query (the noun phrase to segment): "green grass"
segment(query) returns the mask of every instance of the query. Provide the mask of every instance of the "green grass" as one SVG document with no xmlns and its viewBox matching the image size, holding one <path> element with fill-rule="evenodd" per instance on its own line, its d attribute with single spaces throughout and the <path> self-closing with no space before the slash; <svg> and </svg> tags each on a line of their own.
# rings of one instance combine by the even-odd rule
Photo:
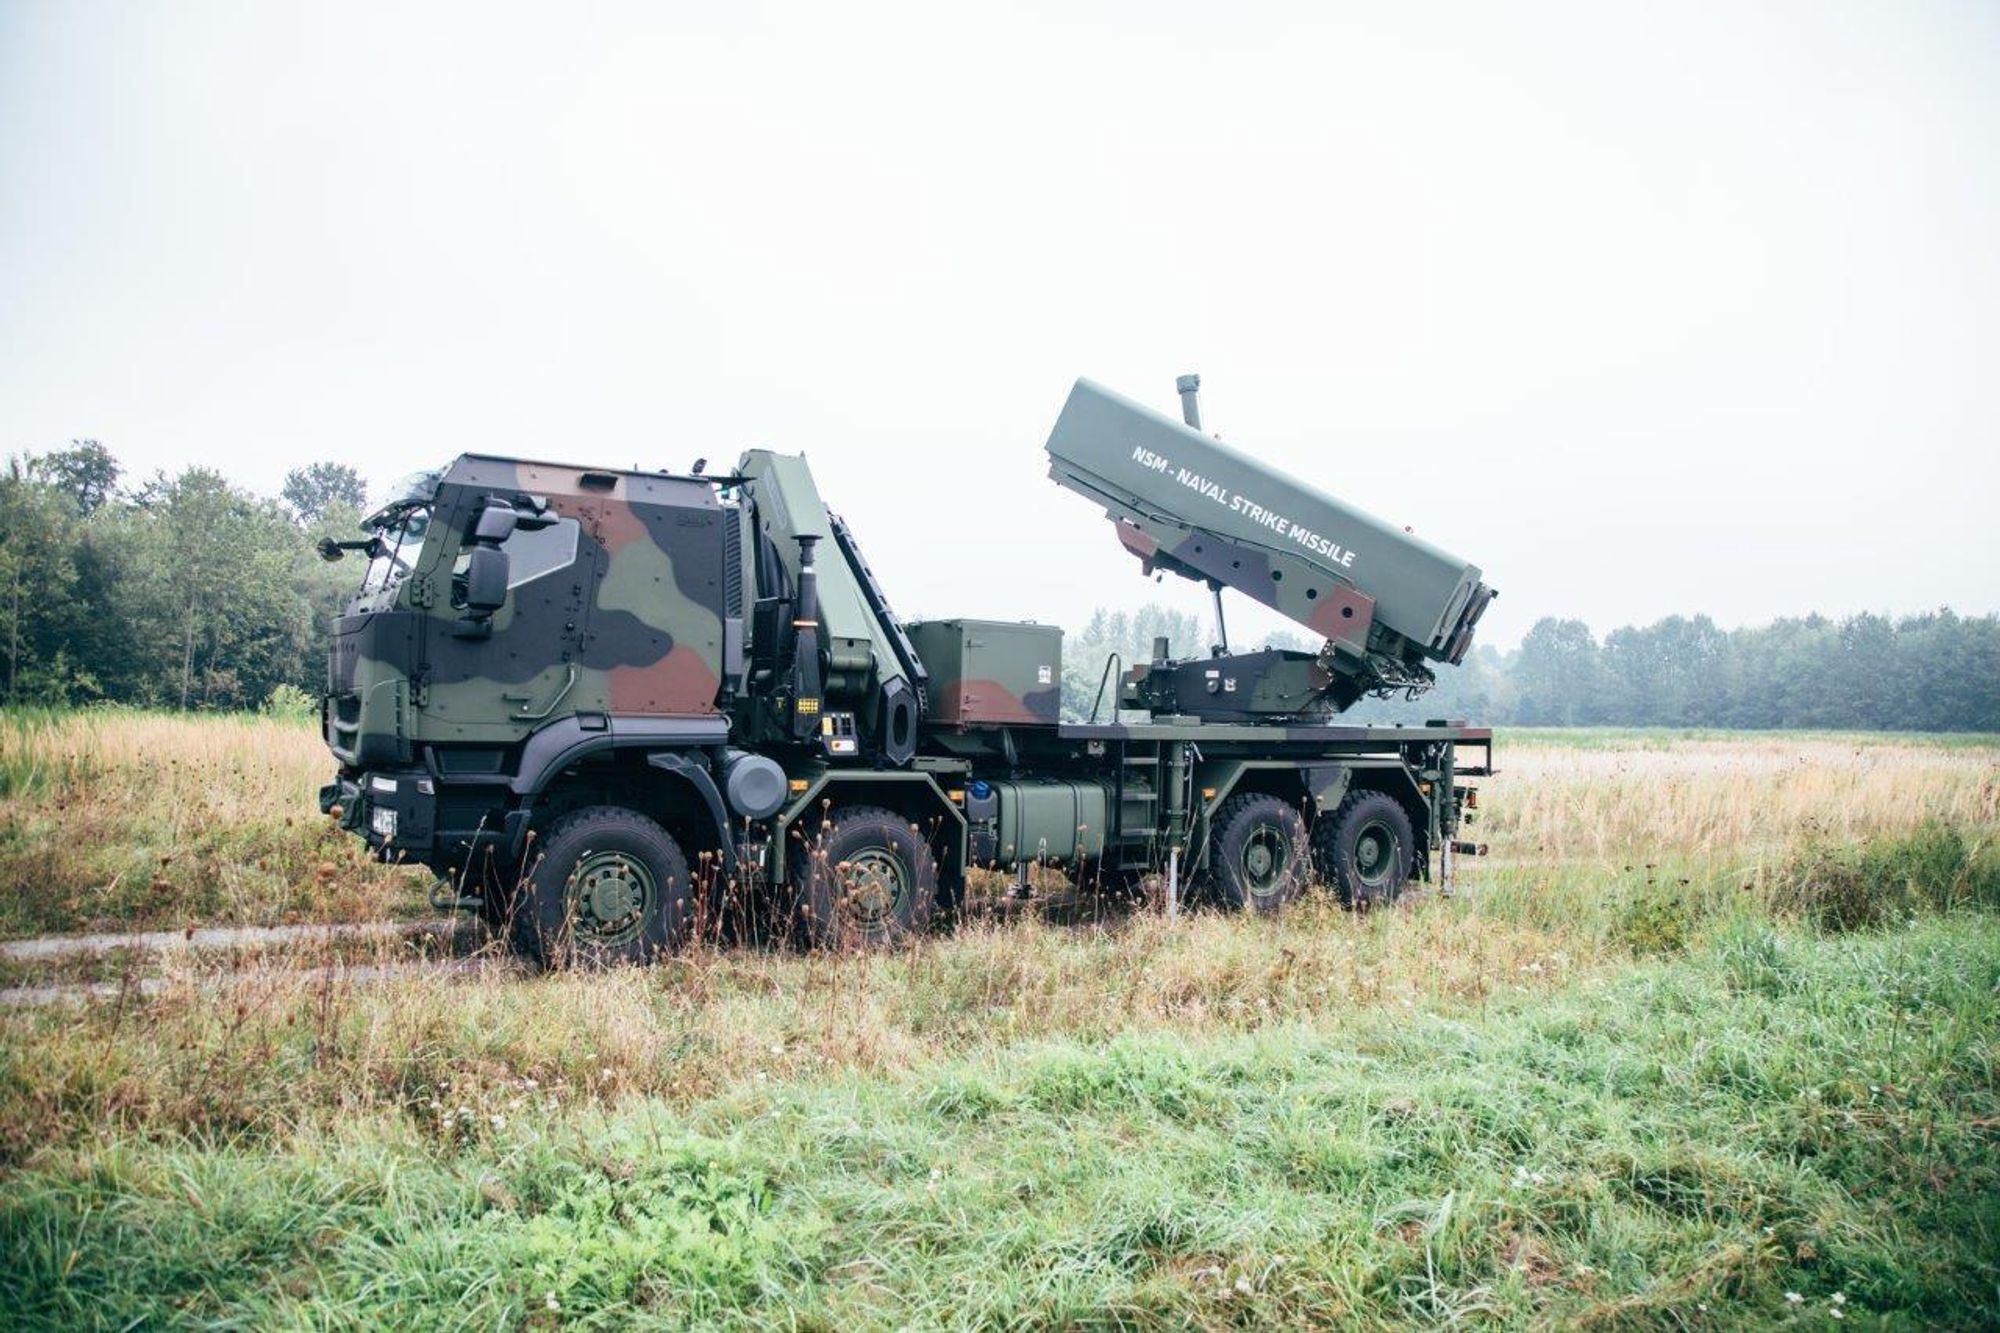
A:
<svg viewBox="0 0 2000 1333">
<path fill-rule="evenodd" d="M 407 1110 L 328 1119 L 273 1141 L 114 1137 L 52 1153 L 10 1179 L 0 1211 L 0 1303 L 17 1326 L 165 1324 L 465 1327 L 536 1323 L 853 1327 L 1489 1323 L 1711 1327 L 1826 1321 L 1836 1292 L 1856 1325 L 1987 1327 L 2000 1320 L 1999 922 L 1963 913 L 1878 933 L 1832 937 L 1733 918 L 1687 954 L 1561 988 L 1457 1007 L 1376 1008 L 1335 1027 L 1295 1020 L 1247 1030 L 1013 1042 L 896 1071 L 759 1079 L 675 1109 L 647 1096 L 602 1103 L 520 1083 L 504 1110 L 482 1101 L 470 1129 L 419 1092 Z"/>
<path fill-rule="evenodd" d="M 0 1015 L 0 1319 L 5 1327 L 965 1327 L 1830 1326 L 2000 1326 L 2000 777 L 1983 742 L 1907 737 L 1505 735 L 1474 833 L 1497 854 L 1468 866 L 1464 892 L 1356 917 L 1317 897 L 1275 920 L 1136 915 L 1100 929 L 985 920 L 902 953 L 834 956 L 702 947 L 651 970 L 543 977 L 424 970 L 365 985 L 330 967 L 414 957 L 407 939 L 9 964 L 9 982 L 153 973 L 159 994 Z M 374 917 L 410 911 L 421 884 L 366 863 L 310 809 L 326 761 L 308 727 L 139 715 L 46 715 L 0 725 L 0 931 Z"/>
</svg>

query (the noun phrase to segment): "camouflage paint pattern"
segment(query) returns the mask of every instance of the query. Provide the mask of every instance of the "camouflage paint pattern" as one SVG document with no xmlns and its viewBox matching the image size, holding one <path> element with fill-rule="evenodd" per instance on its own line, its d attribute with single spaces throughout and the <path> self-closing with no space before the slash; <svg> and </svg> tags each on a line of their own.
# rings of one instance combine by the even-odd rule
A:
<svg viewBox="0 0 2000 1333">
<path fill-rule="evenodd" d="M 1471 624 L 1491 596 L 1476 567 L 1296 479 L 1284 476 L 1250 455 L 1086 380 L 1078 380 L 1046 444 L 1052 479 L 1102 506 L 1118 526 L 1119 541 L 1151 567 L 1236 589 L 1325 636 L 1346 656 L 1367 650 L 1413 663 L 1428 659 L 1456 660 L 1469 644 Z"/>
<path fill-rule="evenodd" d="M 721 682 L 725 547 L 722 508 L 710 483 L 680 478 L 462 455 L 441 475 L 425 541 L 407 575 L 372 599 L 361 599 L 337 629 L 328 678 L 333 720 L 351 714 L 361 735 L 391 736 L 400 755 L 415 741 L 509 744 L 551 719 L 582 713 L 699 717 L 716 713 Z M 490 495 L 554 517 L 574 532 L 573 558 L 511 588 L 484 635 L 465 634 L 466 613 L 454 604 L 453 574 L 482 506 Z M 336 726 L 329 729 L 336 751 L 354 752 Z"/>
<path fill-rule="evenodd" d="M 1143 858 L 1166 807 L 1144 767 L 1122 768 L 1127 754 L 1200 755 L 1239 774 L 1262 768 L 1298 770 L 1310 796 L 1336 791 L 1352 768 L 1392 768 L 1429 782 L 1444 755 L 1435 793 L 1450 793 L 1452 744 L 1487 746 L 1487 766 L 1457 768 L 1466 777 L 1490 769 L 1490 733 L 1465 727 L 1371 728 L 1320 725 L 1301 719 L 1301 701 L 1357 690 L 1355 664 L 1389 651 L 1422 659 L 1464 640 L 1485 590 L 1470 565 L 1441 609 L 1430 641 L 1406 635 L 1408 598 L 1423 600 L 1442 553 L 1383 527 L 1386 573 L 1361 568 L 1371 548 L 1355 540 L 1351 579 L 1346 549 L 1266 543 L 1237 525 L 1205 522 L 1228 490 L 1205 491 L 1178 481 L 1149 497 L 1110 485 L 1094 468 L 1119 461 L 1092 429 L 1129 423 L 1123 403 L 1088 385 L 1100 415 L 1080 424 L 1067 408 L 1049 447 L 1057 479 L 1105 504 L 1123 544 L 1150 565 L 1236 588 L 1318 630 L 1329 642 L 1321 654 L 1266 652 L 1138 670 L 1127 686 L 1161 717 L 1139 726 L 1059 724 L 1060 631 L 1049 626 L 949 620 L 907 627 L 931 678 L 922 753 L 910 771 L 869 768 L 863 755 L 838 769 L 757 729 L 758 703 L 737 674 L 747 599 L 797 588 L 799 535 L 828 537 L 835 528 L 803 459 L 751 450 L 735 478 L 701 479 L 464 456 L 435 481 L 431 525 L 406 575 L 357 598 L 340 624 L 329 660 L 329 738 L 344 766 L 321 805 L 346 804 L 347 825 L 365 834 L 366 771 L 411 764 L 420 744 L 474 764 L 472 786 L 493 792 L 492 812 L 526 828 L 527 788 L 512 809 L 502 770 L 515 744 L 553 722 L 615 733 L 621 719 L 702 719 L 718 753 L 727 719 L 729 744 L 770 751 L 809 788 L 776 818 L 771 866 L 781 870 L 787 822 L 833 784 L 876 800 L 882 783 L 928 792 L 963 845 L 965 817 L 952 806 L 973 775 L 1014 784 L 1015 843 L 1054 844 L 1045 827 L 1102 843 L 1117 789 L 1116 821 Z M 866 712 L 899 674 L 899 629 L 851 543 L 820 542 L 817 567 L 828 702 Z M 513 587 L 483 628 L 454 603 L 454 571 L 489 497 L 558 520 L 575 539 L 561 560 Z M 478 809 L 451 825 L 422 782 L 398 790 L 404 833 L 420 841 L 433 827 L 441 866 L 448 835 L 464 846 Z M 1212 668 L 1228 706 L 1188 718 L 1187 690 L 1202 691 Z M 1040 796 L 1067 799 L 1059 814 L 1027 819 Z M 1083 430 L 1087 449 L 1058 449 L 1068 427 Z M 1081 813 L 1082 793 L 1096 793 L 1105 809 Z"/>
<path fill-rule="evenodd" d="M 991 725 L 1052 726 L 1060 721 L 1061 629 L 1051 626 L 969 619 L 914 622 L 905 629 L 930 674 L 930 720 L 933 725 L 964 727 Z"/>
<path fill-rule="evenodd" d="M 1359 655 L 1369 648 L 1369 632 L 1374 623 L 1375 599 L 1346 583 L 1319 577 L 1301 561 L 1276 559 L 1265 549 L 1237 545 L 1205 533 L 1187 532 L 1168 525 L 1147 525 L 1128 518 L 1112 517 L 1117 539 L 1140 560 L 1147 575 L 1157 568 L 1233 588 L 1297 620 L 1342 650 Z M 1292 587 L 1284 588 L 1289 567 Z M 1161 531 L 1172 544 L 1163 546 Z"/>
</svg>

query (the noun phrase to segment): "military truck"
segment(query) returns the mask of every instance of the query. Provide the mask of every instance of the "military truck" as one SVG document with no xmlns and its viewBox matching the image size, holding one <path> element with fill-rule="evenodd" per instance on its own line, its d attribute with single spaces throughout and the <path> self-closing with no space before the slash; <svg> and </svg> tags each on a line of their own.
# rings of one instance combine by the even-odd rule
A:
<svg viewBox="0 0 2000 1333">
<path fill-rule="evenodd" d="M 1238 911 L 1279 912 L 1317 876 L 1356 908 L 1391 901 L 1412 879 L 1449 878 L 1477 778 L 1493 771 L 1490 731 L 1443 721 L 1397 727 L 1340 725 L 1338 714 L 1363 696 L 1421 692 L 1437 664 L 1460 661 L 1493 594 L 1476 568 L 1202 432 L 1196 377 L 1184 377 L 1180 421 L 1078 380 L 1045 446 L 1052 480 L 1098 506 L 1145 571 L 1196 579 L 1214 594 L 1220 643 L 1180 656 L 1158 640 L 1146 662 L 1103 662 L 1096 705 L 1082 720 L 1061 714 L 1063 632 L 1049 625 L 964 618 L 900 620 L 850 528 L 828 507 L 804 458 L 753 448 L 726 474 L 648 472 L 467 454 L 401 484 L 351 542 L 322 542 L 324 556 L 365 555 L 367 572 L 333 634 L 323 723 L 338 770 L 319 803 L 381 857 L 434 870 L 440 902 L 509 923 L 516 946 L 543 962 L 644 960 L 674 949 L 732 902 L 818 946 L 891 944 L 924 931 L 982 869 L 1028 893 L 1032 866 L 1058 865 L 1075 881 Z M 1276 609 L 1325 641 L 1317 651 L 1230 651 L 1222 615 L 1225 588 Z"/>
</svg>

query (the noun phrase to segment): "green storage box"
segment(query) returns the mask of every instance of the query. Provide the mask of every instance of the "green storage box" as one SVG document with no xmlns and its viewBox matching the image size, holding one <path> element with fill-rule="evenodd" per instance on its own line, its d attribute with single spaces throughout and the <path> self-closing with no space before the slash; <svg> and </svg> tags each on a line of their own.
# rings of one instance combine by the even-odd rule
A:
<svg viewBox="0 0 2000 1333">
<path fill-rule="evenodd" d="M 929 676 L 927 720 L 936 725 L 963 728 L 987 726 L 1055 726 L 1060 719 L 1061 628 L 1036 624 L 963 619 L 910 623 L 905 629 Z"/>
</svg>

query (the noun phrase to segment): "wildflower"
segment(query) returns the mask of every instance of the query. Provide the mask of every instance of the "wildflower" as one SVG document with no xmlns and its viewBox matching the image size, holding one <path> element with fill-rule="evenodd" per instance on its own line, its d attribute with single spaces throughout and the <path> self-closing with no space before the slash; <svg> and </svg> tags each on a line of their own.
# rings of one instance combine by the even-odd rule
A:
<svg viewBox="0 0 2000 1333">
<path fill-rule="evenodd" d="M 784 1051 L 784 1046 L 780 1043 L 775 1043 L 771 1046 L 770 1050 L 773 1055 L 782 1055 Z"/>
<path fill-rule="evenodd" d="M 1251 1294 L 1253 1289 L 1247 1275 L 1239 1275 L 1234 1284 L 1234 1288 L 1239 1294 L 1246 1295 Z"/>
<path fill-rule="evenodd" d="M 1829 1308 L 1828 1313 L 1830 1317 L 1837 1320 L 1844 1319 L 1844 1311 L 1841 1307 L 1836 1305 Z"/>
<path fill-rule="evenodd" d="M 492 1126 L 496 1129 L 500 1129 L 505 1127 L 506 1121 L 504 1116 L 497 1114 L 493 1114 L 490 1118 Z"/>
<path fill-rule="evenodd" d="M 1831 1302 L 1837 1306 L 1843 1306 L 1846 1302 L 1846 1298 L 1843 1292 L 1835 1292 L 1831 1297 Z"/>
<path fill-rule="evenodd" d="M 558 1312 L 561 1308 L 557 1297 L 555 1293 L 551 1292 L 546 1294 L 545 1299 L 545 1308 L 551 1312 Z"/>
<path fill-rule="evenodd" d="M 1804 1297 L 1799 1293 L 1795 1291 L 1786 1291 L 1784 1298 L 1787 1304 L 1796 1306 L 1804 1302 Z"/>
</svg>

